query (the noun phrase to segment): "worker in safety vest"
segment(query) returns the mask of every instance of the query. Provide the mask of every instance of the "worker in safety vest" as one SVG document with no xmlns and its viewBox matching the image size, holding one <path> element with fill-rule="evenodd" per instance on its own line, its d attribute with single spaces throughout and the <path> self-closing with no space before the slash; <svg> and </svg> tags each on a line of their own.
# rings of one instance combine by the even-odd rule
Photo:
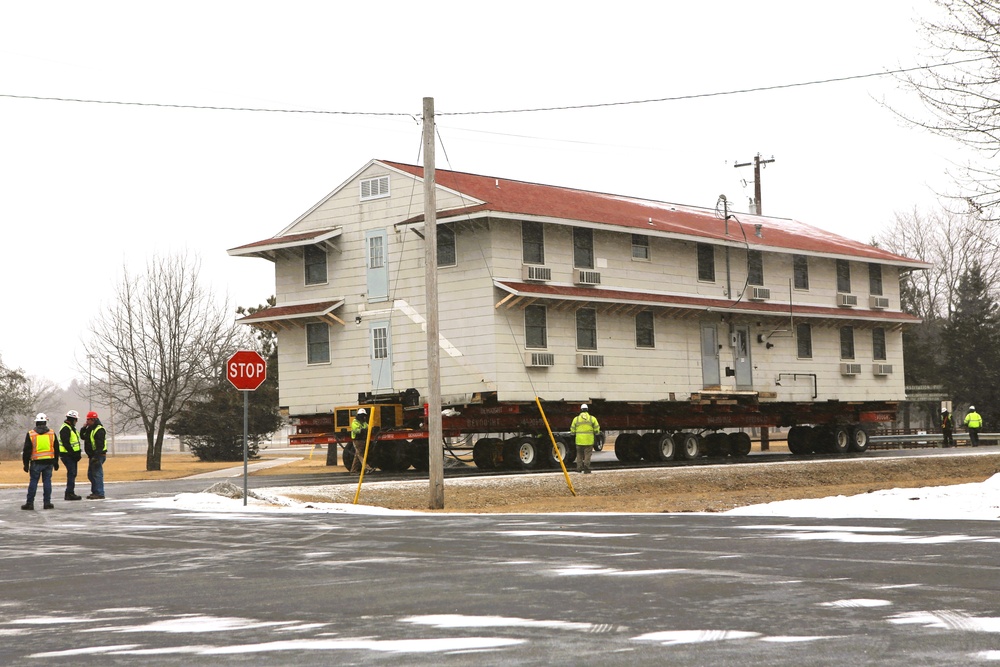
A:
<svg viewBox="0 0 1000 667">
<path fill-rule="evenodd" d="M 82 500 L 81 496 L 75 494 L 75 484 L 78 468 L 78 463 L 81 459 L 81 451 L 80 438 L 76 428 L 79 415 L 76 410 L 69 410 L 59 432 L 59 457 L 66 469 L 67 475 L 67 483 L 64 498 L 68 501 Z"/>
<path fill-rule="evenodd" d="M 47 427 L 47 416 L 43 413 L 38 413 L 35 419 L 35 427 L 26 434 L 22 455 L 24 471 L 30 474 L 26 503 L 21 506 L 21 510 L 33 510 L 35 498 L 39 477 L 43 484 L 43 509 L 54 509 L 51 499 L 53 469 L 58 470 L 59 465 L 57 456 L 58 446 L 56 433 Z"/>
<path fill-rule="evenodd" d="M 595 443 L 595 439 L 600 430 L 600 426 L 596 418 L 590 415 L 587 403 L 580 406 L 581 413 L 573 419 L 570 428 L 571 433 L 575 435 L 575 441 L 577 452 L 577 471 L 587 474 L 591 473 L 590 463 Z"/>
<path fill-rule="evenodd" d="M 89 459 L 87 475 L 91 485 L 91 492 L 86 498 L 91 499 L 104 499 L 104 477 L 103 468 L 107 454 L 106 431 L 95 411 L 89 411 L 87 415 L 86 425 L 81 429 L 80 436 L 84 443 L 84 449 Z"/>
<path fill-rule="evenodd" d="M 979 431 L 982 426 L 983 421 L 981 415 L 976 411 L 975 406 L 970 405 L 969 410 L 965 417 L 964 422 L 968 432 L 971 446 L 977 447 L 979 443 Z"/>
<path fill-rule="evenodd" d="M 368 416 L 365 408 L 360 408 L 352 419 L 351 426 L 351 435 L 354 447 L 354 458 L 351 468 L 351 473 L 360 473 L 366 445 L 368 426 Z M 372 472 L 373 468 L 369 465 L 365 472 Z"/>
</svg>

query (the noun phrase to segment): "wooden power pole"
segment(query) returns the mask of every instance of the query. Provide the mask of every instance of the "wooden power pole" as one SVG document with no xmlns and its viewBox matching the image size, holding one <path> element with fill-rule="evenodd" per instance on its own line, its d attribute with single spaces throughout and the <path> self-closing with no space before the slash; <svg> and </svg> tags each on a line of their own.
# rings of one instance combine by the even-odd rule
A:
<svg viewBox="0 0 1000 667">
<path fill-rule="evenodd" d="M 424 206 L 425 230 L 425 279 L 428 393 L 427 414 L 429 461 L 429 509 L 444 509 L 443 458 L 443 430 L 441 408 L 440 369 L 440 353 L 438 308 L 437 256 L 436 203 L 434 99 L 426 96 L 423 100 Z"/>
<path fill-rule="evenodd" d="M 753 162 L 738 163 L 733 166 L 739 168 L 753 165 L 754 169 L 754 202 L 756 215 L 763 215 L 762 205 L 761 184 L 761 166 L 775 161 L 774 157 L 762 161 L 760 153 L 755 155 Z"/>
</svg>

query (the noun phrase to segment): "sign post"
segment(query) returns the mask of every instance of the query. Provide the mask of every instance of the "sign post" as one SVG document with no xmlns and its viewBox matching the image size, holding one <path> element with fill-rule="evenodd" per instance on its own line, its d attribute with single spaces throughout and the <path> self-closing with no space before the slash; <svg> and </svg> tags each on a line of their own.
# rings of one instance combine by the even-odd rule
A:
<svg viewBox="0 0 1000 667">
<path fill-rule="evenodd" d="M 244 399 L 243 422 L 243 446 L 244 464 L 243 505 L 247 506 L 248 484 L 248 400 L 249 392 L 257 389 L 266 380 L 266 362 L 260 354 L 251 350 L 240 350 L 231 356 L 226 362 L 226 372 L 227 378 L 234 387 L 243 392 Z"/>
</svg>

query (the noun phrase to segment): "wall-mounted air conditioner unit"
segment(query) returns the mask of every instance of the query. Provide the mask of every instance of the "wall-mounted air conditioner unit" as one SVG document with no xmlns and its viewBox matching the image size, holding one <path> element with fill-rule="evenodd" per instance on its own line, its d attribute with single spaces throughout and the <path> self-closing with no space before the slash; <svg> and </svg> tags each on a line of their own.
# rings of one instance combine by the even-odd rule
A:
<svg viewBox="0 0 1000 667">
<path fill-rule="evenodd" d="M 840 363 L 840 371 L 842 375 L 849 376 L 857 375 L 861 373 L 861 364 L 857 363 Z"/>
<path fill-rule="evenodd" d="M 595 369 L 604 367 L 604 355 L 594 354 L 577 354 L 577 367 L 580 368 Z"/>
<path fill-rule="evenodd" d="M 837 305 L 844 307 L 853 307 L 858 305 L 857 296 L 852 294 L 842 293 L 837 293 Z"/>
<path fill-rule="evenodd" d="M 874 296 L 870 296 L 870 307 L 873 309 L 885 309 L 889 308 L 889 298 L 882 296 L 876 296 L 872 295 Z"/>
<path fill-rule="evenodd" d="M 770 299 L 770 289 L 764 287 L 752 286 L 749 296 L 750 300 L 759 301 L 764 301 Z"/>
<path fill-rule="evenodd" d="M 552 280 L 552 270 L 548 267 L 532 265 L 522 265 L 522 279 L 528 281 L 532 281 L 547 282 Z"/>
<path fill-rule="evenodd" d="M 583 269 L 576 269 L 574 272 L 574 283 L 580 285 L 601 285 L 601 276 L 600 272 Z"/>
<path fill-rule="evenodd" d="M 876 363 L 873 366 L 873 371 L 874 375 L 883 376 L 892 374 L 893 370 L 892 364 Z"/>
<path fill-rule="evenodd" d="M 547 367 L 554 366 L 554 354 L 546 352 L 525 352 L 524 357 L 524 362 L 526 367 Z"/>
</svg>

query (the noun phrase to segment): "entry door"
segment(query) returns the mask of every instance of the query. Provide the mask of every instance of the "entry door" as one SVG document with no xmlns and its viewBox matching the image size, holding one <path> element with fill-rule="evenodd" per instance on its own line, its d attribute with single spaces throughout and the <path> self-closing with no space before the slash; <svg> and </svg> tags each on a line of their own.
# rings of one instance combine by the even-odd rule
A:
<svg viewBox="0 0 1000 667">
<path fill-rule="evenodd" d="M 392 391 L 393 385 L 392 368 L 391 341 L 389 327 L 389 321 L 375 321 L 370 324 L 370 358 L 372 393 L 388 393 Z"/>
<path fill-rule="evenodd" d="M 701 328 L 701 352 L 703 375 L 703 383 L 705 388 L 717 387 L 721 385 L 719 359 L 718 334 L 715 325 L 703 325 Z"/>
<path fill-rule="evenodd" d="M 374 230 L 366 232 L 367 272 L 367 298 L 369 302 L 385 301 L 388 297 L 388 286 L 387 231 L 383 230 Z"/>
<path fill-rule="evenodd" d="M 735 340 L 734 355 L 736 389 L 752 389 L 753 384 L 749 326 L 735 326 L 734 331 Z"/>
</svg>

